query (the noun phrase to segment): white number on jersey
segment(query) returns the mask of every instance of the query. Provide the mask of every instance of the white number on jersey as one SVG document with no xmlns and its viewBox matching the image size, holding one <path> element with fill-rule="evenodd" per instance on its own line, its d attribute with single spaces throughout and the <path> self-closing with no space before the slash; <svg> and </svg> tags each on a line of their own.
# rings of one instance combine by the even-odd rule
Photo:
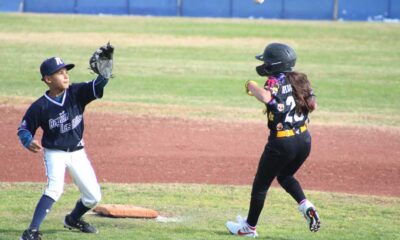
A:
<svg viewBox="0 0 400 240">
<path fill-rule="evenodd" d="M 299 117 L 294 111 L 294 117 L 292 116 L 290 116 L 290 114 L 295 107 L 296 105 L 295 100 L 293 96 L 288 96 L 288 98 L 286 100 L 286 106 L 290 106 L 290 110 L 288 111 L 286 115 L 285 122 L 292 124 L 294 119 L 294 122 L 296 122 L 300 121 L 304 119 L 304 115 L 302 113 Z"/>
</svg>

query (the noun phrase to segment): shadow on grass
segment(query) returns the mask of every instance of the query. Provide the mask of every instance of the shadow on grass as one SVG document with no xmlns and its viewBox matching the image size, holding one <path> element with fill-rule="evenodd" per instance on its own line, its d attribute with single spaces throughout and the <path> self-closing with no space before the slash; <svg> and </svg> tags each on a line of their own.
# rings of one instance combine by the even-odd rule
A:
<svg viewBox="0 0 400 240">
<path fill-rule="evenodd" d="M 19 239 L 20 235 L 21 237 L 23 233 L 26 229 L 21 229 L 17 230 L 13 229 L 1 229 L 0 227 L 0 239 L 2 239 L 1 236 L 3 234 L 9 236 L 15 236 L 14 240 L 15 239 Z M 58 229 L 53 229 L 42 231 L 40 231 L 41 233 L 45 235 L 48 234 L 55 234 L 57 233 L 70 231 L 70 230 L 62 228 Z"/>
<path fill-rule="evenodd" d="M 258 236 L 257 239 L 261 239 L 278 240 L 287 240 L 286 238 L 270 236 L 271 235 L 262 235 L 262 234 Z M 229 233 L 227 229 L 226 231 L 214 231 L 215 235 L 222 236 L 232 236 L 232 238 L 233 240 L 237 238 L 237 236 L 235 236 Z"/>
</svg>

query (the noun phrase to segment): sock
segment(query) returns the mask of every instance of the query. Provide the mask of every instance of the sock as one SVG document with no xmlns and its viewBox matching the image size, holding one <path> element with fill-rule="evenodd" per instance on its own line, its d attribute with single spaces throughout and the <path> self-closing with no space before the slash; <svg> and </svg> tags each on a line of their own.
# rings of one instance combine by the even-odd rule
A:
<svg viewBox="0 0 400 240">
<path fill-rule="evenodd" d="M 70 215 L 74 220 L 77 220 L 81 218 L 85 213 L 91 209 L 83 205 L 83 204 L 80 198 L 76 204 L 75 208 L 73 210 Z"/>
<path fill-rule="evenodd" d="M 42 195 L 42 196 L 38 203 L 36 207 L 32 221 L 29 228 L 39 230 L 39 228 L 42 222 L 50 210 L 52 206 L 55 201 L 53 199 L 46 195 Z"/>
<path fill-rule="evenodd" d="M 301 205 L 303 204 L 308 200 L 304 198 L 304 199 L 299 202 L 298 204 Z"/>
<path fill-rule="evenodd" d="M 252 226 L 246 222 L 247 225 L 249 229 L 254 230 L 256 230 L 256 226 Z"/>
</svg>

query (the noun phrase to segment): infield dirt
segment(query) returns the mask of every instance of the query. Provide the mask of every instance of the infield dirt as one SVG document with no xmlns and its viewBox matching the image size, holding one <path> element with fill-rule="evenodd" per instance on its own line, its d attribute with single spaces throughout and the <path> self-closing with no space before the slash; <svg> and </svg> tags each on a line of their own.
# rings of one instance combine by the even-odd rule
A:
<svg viewBox="0 0 400 240">
<path fill-rule="evenodd" d="M 267 140 L 268 132 L 265 123 L 244 122 L 229 123 L 217 121 L 199 121 L 176 118 L 165 118 L 146 116 L 139 117 L 125 114 L 97 113 L 89 112 L 85 114 L 85 130 L 84 137 L 87 151 L 100 182 L 131 183 L 187 183 L 251 185 L 261 153 Z M 400 196 L 400 132 L 386 129 L 373 129 L 365 127 L 347 127 L 310 125 L 309 129 L 313 138 L 312 152 L 309 158 L 296 175 L 305 189 L 375 195 Z M 0 181 L 21 182 L 46 182 L 45 171 L 41 154 L 34 154 L 23 148 L 18 139 L 16 131 L 26 108 L 0 105 L 0 133 Z M 41 136 L 41 130 L 38 130 L 37 137 Z"/>
</svg>

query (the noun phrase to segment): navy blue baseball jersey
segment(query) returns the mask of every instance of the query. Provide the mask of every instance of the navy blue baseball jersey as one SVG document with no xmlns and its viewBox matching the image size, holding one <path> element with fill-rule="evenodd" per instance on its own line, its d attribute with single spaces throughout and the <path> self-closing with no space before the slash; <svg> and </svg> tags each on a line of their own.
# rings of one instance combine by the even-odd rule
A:
<svg viewBox="0 0 400 240">
<path fill-rule="evenodd" d="M 267 109 L 268 122 L 268 126 L 271 131 L 277 131 L 291 129 L 297 129 L 304 125 L 308 119 L 308 113 L 303 113 L 299 116 L 296 112 L 296 103 L 293 94 L 293 90 L 291 85 L 286 78 L 284 74 L 280 74 L 276 76 L 270 76 L 266 82 L 264 88 L 271 91 L 272 97 L 271 101 L 266 105 Z"/>
<path fill-rule="evenodd" d="M 53 99 L 48 95 L 48 91 L 31 105 L 24 116 L 18 131 L 28 130 L 33 136 L 35 135 L 37 128 L 41 127 L 43 130 L 43 134 L 41 142 L 43 147 L 51 149 L 57 149 L 65 151 L 74 151 L 83 148 L 84 144 L 82 138 L 84 130 L 83 114 L 86 105 L 97 98 L 101 98 L 103 94 L 103 88 L 95 88 L 95 81 L 90 81 L 90 82 L 71 84 L 68 89 L 64 92 L 60 102 Z"/>
</svg>

